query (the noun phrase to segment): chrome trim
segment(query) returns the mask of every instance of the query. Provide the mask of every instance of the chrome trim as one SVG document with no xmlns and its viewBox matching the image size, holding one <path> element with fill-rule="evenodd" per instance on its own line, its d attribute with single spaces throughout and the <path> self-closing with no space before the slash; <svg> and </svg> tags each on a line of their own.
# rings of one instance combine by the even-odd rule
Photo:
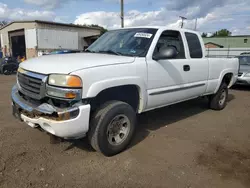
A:
<svg viewBox="0 0 250 188">
<path fill-rule="evenodd" d="M 80 100 L 82 95 L 82 89 L 67 88 L 55 87 L 47 84 L 46 87 L 46 96 L 59 99 L 70 100 Z M 51 91 L 61 93 L 65 93 L 72 92 L 76 94 L 77 96 L 76 98 L 72 99 L 62 98 L 55 96 L 50 95 L 49 96 L 48 91 Z"/>
<path fill-rule="evenodd" d="M 18 91 L 17 85 L 15 85 L 12 89 L 11 95 L 13 102 L 23 109 L 29 112 L 31 112 L 35 109 L 34 108 L 30 106 L 23 102 L 21 98 L 17 97 L 19 96 L 17 95 Z"/>
<path fill-rule="evenodd" d="M 25 69 L 19 69 L 18 73 L 17 74 L 17 81 L 18 87 L 20 92 L 29 97 L 39 100 L 45 97 L 45 92 L 46 94 L 45 87 L 48 76 L 43 74 L 40 74 L 24 70 Z M 23 88 L 19 82 L 18 76 L 20 75 L 21 77 L 24 76 L 28 76 L 26 77 L 32 79 L 37 79 L 41 80 L 40 89 L 39 87 L 40 92 L 38 93 L 31 92 L 25 88 Z"/>
<path fill-rule="evenodd" d="M 154 95 L 158 95 L 167 93 L 179 91 L 183 90 L 190 89 L 203 86 L 206 84 L 204 82 L 203 84 L 199 84 L 185 87 L 181 88 L 170 89 L 157 92 L 150 93 L 149 95 L 152 95 L 150 96 Z"/>
<path fill-rule="evenodd" d="M 20 72 L 21 74 L 25 74 L 25 75 L 39 79 L 44 80 L 45 77 L 46 79 L 47 75 L 41 74 L 36 73 L 28 71 L 22 68 L 24 71 Z"/>
<path fill-rule="evenodd" d="M 66 118 L 70 119 L 74 118 L 69 115 L 66 115 L 80 109 L 77 107 L 82 104 L 78 104 L 78 106 L 77 106 L 66 108 L 57 108 L 47 103 L 43 103 L 38 105 L 33 104 L 28 101 L 27 101 L 20 96 L 17 85 L 14 85 L 12 89 L 11 96 L 13 104 L 15 107 L 23 110 L 27 112 L 32 113 L 48 114 L 50 115 L 54 113 L 58 114 L 59 117 L 65 116 Z M 67 119 L 62 119 L 65 120 Z"/>
</svg>

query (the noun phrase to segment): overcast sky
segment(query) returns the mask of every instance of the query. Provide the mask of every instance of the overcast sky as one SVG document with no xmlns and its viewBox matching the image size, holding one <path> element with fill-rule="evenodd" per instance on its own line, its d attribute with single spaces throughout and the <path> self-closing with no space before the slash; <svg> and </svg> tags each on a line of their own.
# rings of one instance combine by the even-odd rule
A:
<svg viewBox="0 0 250 188">
<path fill-rule="evenodd" d="M 180 25 L 179 15 L 189 18 L 185 23 L 185 28 L 194 28 L 196 17 L 198 20 L 198 30 L 204 32 L 213 32 L 219 29 L 226 28 L 233 32 L 234 35 L 246 34 L 250 34 L 250 0 L 124 0 L 125 4 L 125 26 L 158 25 L 177 27 Z M 70 23 L 85 24 L 98 24 L 108 28 L 116 28 L 120 27 L 120 9 L 119 0 L 0 0 L 0 19 L 5 20 L 27 20 L 36 19 L 47 20 Z"/>
</svg>

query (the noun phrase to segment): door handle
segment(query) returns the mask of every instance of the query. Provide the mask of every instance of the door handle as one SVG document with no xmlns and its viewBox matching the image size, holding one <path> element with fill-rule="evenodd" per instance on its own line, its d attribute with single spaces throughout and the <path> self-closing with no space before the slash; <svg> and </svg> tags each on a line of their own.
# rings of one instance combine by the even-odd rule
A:
<svg viewBox="0 0 250 188">
<path fill-rule="evenodd" d="M 190 71 L 190 66 L 188 65 L 184 65 L 183 68 L 184 71 Z"/>
</svg>

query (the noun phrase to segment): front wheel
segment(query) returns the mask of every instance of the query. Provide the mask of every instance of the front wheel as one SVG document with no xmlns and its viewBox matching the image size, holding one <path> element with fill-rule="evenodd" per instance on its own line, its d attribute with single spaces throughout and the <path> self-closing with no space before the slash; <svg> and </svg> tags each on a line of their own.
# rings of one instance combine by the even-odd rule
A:
<svg viewBox="0 0 250 188">
<path fill-rule="evenodd" d="M 3 74 L 5 75 L 9 75 L 9 72 L 7 68 L 3 68 Z"/>
<path fill-rule="evenodd" d="M 136 114 L 132 107 L 128 104 L 120 101 L 111 101 L 104 104 L 96 111 L 91 119 L 90 126 L 90 130 L 88 134 L 88 138 L 91 145 L 95 150 L 100 152 L 107 156 L 112 156 L 117 154 L 121 152 L 126 149 L 130 142 L 132 138 L 135 131 L 136 121 Z"/>
<path fill-rule="evenodd" d="M 228 88 L 226 83 L 222 83 L 219 89 L 216 94 L 215 94 L 211 96 L 210 95 L 209 105 L 210 103 L 210 108 L 214 110 L 221 110 L 225 108 L 227 104 L 228 94 Z"/>
</svg>

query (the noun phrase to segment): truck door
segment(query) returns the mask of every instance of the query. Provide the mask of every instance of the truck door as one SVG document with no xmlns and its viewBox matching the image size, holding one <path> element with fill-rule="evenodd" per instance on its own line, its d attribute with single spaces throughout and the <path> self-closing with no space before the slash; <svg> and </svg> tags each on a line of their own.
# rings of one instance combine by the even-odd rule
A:
<svg viewBox="0 0 250 188">
<path fill-rule="evenodd" d="M 149 52 L 146 58 L 148 69 L 148 99 L 147 110 L 163 106 L 181 101 L 186 99 L 190 96 L 186 94 L 187 87 L 186 89 L 184 84 L 187 84 L 185 66 L 189 64 L 189 61 L 186 56 L 183 39 L 183 34 L 178 31 L 174 30 L 164 30 L 161 34 L 153 50 L 149 51 Z M 153 55 L 157 53 L 162 46 L 171 46 L 176 48 L 179 53 L 174 59 L 158 60 L 153 60 Z"/>
<path fill-rule="evenodd" d="M 184 65 L 187 69 L 183 75 L 183 77 L 185 81 L 186 82 L 185 87 L 187 87 L 186 92 L 186 94 L 188 98 L 195 97 L 199 96 L 205 93 L 207 86 L 207 82 L 209 70 L 209 63 L 207 58 L 206 58 L 204 53 L 205 49 L 203 44 L 202 38 L 197 35 L 196 33 L 188 32 L 184 32 L 185 38 L 184 42 L 186 42 L 187 49 L 185 50 L 187 51 L 186 55 L 188 60 L 186 64 Z"/>
</svg>

